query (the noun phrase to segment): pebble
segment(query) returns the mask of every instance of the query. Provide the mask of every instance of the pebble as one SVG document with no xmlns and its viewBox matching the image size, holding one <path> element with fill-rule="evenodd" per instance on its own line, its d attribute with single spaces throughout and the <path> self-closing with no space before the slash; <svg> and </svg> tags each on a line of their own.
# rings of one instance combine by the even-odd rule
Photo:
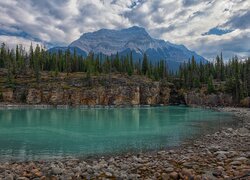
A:
<svg viewBox="0 0 250 180">
<path fill-rule="evenodd" d="M 212 172 L 213 176 L 218 177 L 222 175 L 222 171 L 218 170 L 216 170 Z"/>
<path fill-rule="evenodd" d="M 28 178 L 24 177 L 18 177 L 17 180 L 30 180 Z"/>
<path fill-rule="evenodd" d="M 247 161 L 249 160 L 245 157 L 238 157 L 240 158 L 236 158 L 235 161 Z"/>
<path fill-rule="evenodd" d="M 109 177 L 112 177 L 112 174 L 110 172 L 106 172 L 105 175 Z"/>
<path fill-rule="evenodd" d="M 229 164 L 236 166 L 240 166 L 242 163 L 239 161 L 234 161 Z"/>
<path fill-rule="evenodd" d="M 188 169 L 184 168 L 183 170 L 182 168 L 181 174 L 185 176 L 183 177 L 188 177 L 189 179 L 192 178 L 192 173 L 190 169 Z"/>
<path fill-rule="evenodd" d="M 52 174 L 53 174 L 57 175 L 62 173 L 63 171 L 63 169 L 56 167 L 52 167 L 52 171 L 51 169 Z"/>
<path fill-rule="evenodd" d="M 161 173 L 163 174 L 161 176 L 163 180 L 168 180 L 169 179 L 169 175 L 165 173 Z"/>
<path fill-rule="evenodd" d="M 6 176 L 8 177 L 5 178 L 5 180 L 14 180 L 14 179 L 13 175 L 10 174 Z"/>
<path fill-rule="evenodd" d="M 165 172 L 169 173 L 174 171 L 174 168 L 170 167 L 166 169 L 165 168 Z"/>
<path fill-rule="evenodd" d="M 238 129 L 239 134 L 243 135 L 247 135 L 249 132 L 249 130 L 248 129 L 243 127 L 243 128 Z"/>
<path fill-rule="evenodd" d="M 170 175 L 170 179 L 171 178 L 175 180 L 179 179 L 179 174 L 177 172 L 174 172 L 170 173 L 169 177 Z"/>
<path fill-rule="evenodd" d="M 219 160 L 223 160 L 227 158 L 228 157 L 224 154 L 219 154 L 215 157 Z"/>
<path fill-rule="evenodd" d="M 212 152 L 219 151 L 217 150 L 221 147 L 217 146 L 212 146 L 208 147 L 208 150 Z"/>
<path fill-rule="evenodd" d="M 72 170 L 74 173 L 81 172 L 81 168 L 79 166 L 72 169 Z"/>
</svg>

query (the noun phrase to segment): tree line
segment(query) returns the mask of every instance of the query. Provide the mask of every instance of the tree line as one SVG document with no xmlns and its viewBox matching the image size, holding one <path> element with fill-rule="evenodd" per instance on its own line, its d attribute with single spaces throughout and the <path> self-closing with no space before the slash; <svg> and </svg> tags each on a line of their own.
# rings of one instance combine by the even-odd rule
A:
<svg viewBox="0 0 250 180">
<path fill-rule="evenodd" d="M 17 45 L 15 49 L 10 49 L 2 42 L 0 50 L 0 68 L 6 68 L 8 71 L 7 80 L 10 85 L 13 81 L 15 75 L 25 73 L 29 70 L 34 74 L 39 84 L 41 71 L 53 71 L 56 77 L 59 72 L 71 73 L 76 72 L 85 72 L 86 78 L 91 78 L 92 75 L 118 73 L 123 73 L 131 76 L 132 74 L 146 76 L 155 80 L 164 80 L 175 83 L 180 88 L 188 90 L 197 88 L 198 89 L 204 87 L 207 89 L 207 93 L 215 93 L 218 91 L 229 93 L 233 96 L 235 101 L 238 102 L 245 97 L 250 96 L 250 58 L 244 61 L 240 61 L 237 56 L 234 57 L 225 63 L 223 59 L 222 53 L 218 56 L 216 58 L 214 62 L 198 63 L 193 56 L 188 62 L 182 64 L 176 72 L 169 72 L 166 61 L 159 61 L 153 64 L 148 58 L 146 54 L 144 54 L 142 60 L 134 60 L 132 54 L 132 53 L 122 57 L 118 54 L 110 56 L 106 56 L 99 54 L 89 53 L 87 57 L 77 55 L 76 49 L 72 53 L 69 48 L 66 51 L 50 52 L 37 44 L 35 48 L 31 45 L 27 53 L 22 45 Z"/>
<path fill-rule="evenodd" d="M 39 81 L 41 71 L 53 71 L 56 75 L 59 72 L 64 72 L 68 74 L 75 72 L 85 72 L 88 76 L 100 74 L 119 73 L 126 73 L 130 76 L 134 74 L 141 75 L 145 75 L 155 80 L 164 79 L 167 75 L 167 64 L 163 60 L 153 64 L 153 63 L 149 61 L 145 53 L 142 60 L 134 61 L 131 53 L 126 56 L 121 57 L 118 53 L 115 55 L 110 56 L 100 55 L 102 54 L 95 55 L 94 53 L 90 52 L 86 58 L 81 55 L 77 55 L 76 49 L 72 53 L 69 48 L 66 51 L 58 50 L 58 52 L 48 52 L 45 48 L 38 45 L 33 49 L 32 43 L 28 52 L 24 49 L 22 45 L 17 45 L 15 49 L 10 49 L 2 42 L 0 52 L 0 68 L 8 68 L 8 79 L 10 79 L 16 74 L 21 73 L 25 73 L 28 68 L 33 71 L 36 77 L 37 81 Z"/>
<path fill-rule="evenodd" d="M 205 85 L 208 94 L 215 93 L 218 91 L 223 92 L 230 93 L 233 97 L 235 102 L 238 102 L 245 97 L 250 96 L 250 58 L 244 61 L 240 61 L 237 56 L 232 57 L 227 63 L 224 63 L 223 57 L 221 52 L 221 55 L 216 57 L 215 62 L 201 63 L 197 63 L 193 56 L 190 61 L 181 65 L 178 72 L 178 77 L 182 79 L 180 87 L 188 89 L 201 88 Z"/>
</svg>

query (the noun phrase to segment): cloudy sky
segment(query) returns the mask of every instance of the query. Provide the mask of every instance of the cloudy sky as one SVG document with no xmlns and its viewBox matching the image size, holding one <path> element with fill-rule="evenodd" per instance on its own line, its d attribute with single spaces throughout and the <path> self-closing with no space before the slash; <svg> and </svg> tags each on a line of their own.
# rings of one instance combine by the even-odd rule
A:
<svg viewBox="0 0 250 180">
<path fill-rule="evenodd" d="M 47 44 L 47 46 L 62 46 L 66 45 L 80 37 L 82 33 L 93 31 L 103 28 L 120 29 L 135 25 L 143 27 L 147 30 L 152 37 L 172 42 L 178 44 L 183 44 L 189 48 L 209 59 L 213 59 L 215 55 L 222 51 L 227 59 L 233 55 L 246 56 L 250 55 L 250 0 L 141 0 L 0 0 L 0 42 L 7 42 L 10 46 L 16 43 L 21 43 L 28 46 L 33 41 Z"/>
</svg>

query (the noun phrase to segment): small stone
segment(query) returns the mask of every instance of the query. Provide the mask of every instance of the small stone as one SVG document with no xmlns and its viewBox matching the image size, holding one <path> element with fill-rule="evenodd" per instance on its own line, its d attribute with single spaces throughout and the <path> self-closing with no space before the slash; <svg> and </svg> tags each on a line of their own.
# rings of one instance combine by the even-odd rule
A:
<svg viewBox="0 0 250 180">
<path fill-rule="evenodd" d="M 211 146 L 207 148 L 209 149 L 208 150 L 212 152 L 214 152 L 219 151 L 217 150 L 221 147 L 217 146 Z"/>
<path fill-rule="evenodd" d="M 224 168 L 222 166 L 218 166 L 217 169 L 219 171 L 224 171 Z"/>
<path fill-rule="evenodd" d="M 131 167 L 130 166 L 126 164 L 122 164 L 121 167 L 122 170 L 127 170 Z"/>
<path fill-rule="evenodd" d="M 244 157 L 238 157 L 240 158 L 236 158 L 235 161 L 241 161 L 245 162 L 249 160 L 248 159 Z"/>
<path fill-rule="evenodd" d="M 56 167 L 52 167 L 52 171 L 51 169 L 52 174 L 59 175 L 57 174 L 62 174 L 63 170 L 60 168 Z"/>
<path fill-rule="evenodd" d="M 220 154 L 228 154 L 230 152 L 224 151 L 217 151 L 213 154 L 217 155 Z"/>
<path fill-rule="evenodd" d="M 42 175 L 43 174 L 39 171 L 34 174 L 36 177 L 41 177 Z"/>
<path fill-rule="evenodd" d="M 249 132 L 249 130 L 248 129 L 243 127 L 243 128 L 238 129 L 239 134 L 243 135 L 247 135 Z"/>
<path fill-rule="evenodd" d="M 227 155 L 227 157 L 231 158 L 237 156 L 239 154 L 235 151 L 230 151 Z"/>
<path fill-rule="evenodd" d="M 174 150 L 170 150 L 169 153 L 170 154 L 174 154 Z"/>
<path fill-rule="evenodd" d="M 114 163 L 115 159 L 112 157 L 107 161 L 110 163 Z"/>
<path fill-rule="evenodd" d="M 72 170 L 74 173 L 81 172 L 81 168 L 79 166 L 77 167 L 72 169 Z"/>
<path fill-rule="evenodd" d="M 184 165 L 183 166 L 187 168 L 193 168 L 194 164 L 190 162 L 186 162 L 182 164 Z"/>
<path fill-rule="evenodd" d="M 39 179 L 42 180 L 46 180 L 46 176 L 43 176 Z"/>
<path fill-rule="evenodd" d="M 30 180 L 28 178 L 24 177 L 18 177 L 17 180 Z"/>
<path fill-rule="evenodd" d="M 105 172 L 105 175 L 108 177 L 112 177 L 112 174 L 109 172 Z"/>
<path fill-rule="evenodd" d="M 182 174 L 183 175 L 189 178 L 193 177 L 192 176 L 191 170 L 184 168 L 183 168 L 181 172 Z"/>
<path fill-rule="evenodd" d="M 160 151 L 156 153 L 159 155 L 163 155 L 167 152 L 163 151 Z"/>
<path fill-rule="evenodd" d="M 3 173 L 5 170 L 6 169 L 0 166 L 0 173 Z"/>
<path fill-rule="evenodd" d="M 51 180 L 57 180 L 59 179 L 55 176 L 51 176 L 50 179 Z"/>
<path fill-rule="evenodd" d="M 162 173 L 161 178 L 162 176 L 162 180 L 168 180 L 169 179 L 169 175 L 165 173 Z"/>
<path fill-rule="evenodd" d="M 172 167 L 168 167 L 168 168 L 164 170 L 168 173 L 175 171 L 174 170 Z"/>
<path fill-rule="evenodd" d="M 174 179 L 175 180 L 179 179 L 179 174 L 177 172 L 173 172 L 169 174 L 170 178 Z"/>
<path fill-rule="evenodd" d="M 222 175 L 222 171 L 218 170 L 216 170 L 212 172 L 213 176 L 218 177 Z"/>
<path fill-rule="evenodd" d="M 4 179 L 7 180 L 14 180 L 13 176 L 14 175 L 10 174 Z"/>
<path fill-rule="evenodd" d="M 229 164 L 236 166 L 240 166 L 242 163 L 239 161 L 234 161 Z"/>
<path fill-rule="evenodd" d="M 24 177 L 28 177 L 28 178 L 32 177 L 32 174 L 25 171 L 22 176 Z"/>
<path fill-rule="evenodd" d="M 223 160 L 227 158 L 227 157 L 228 156 L 224 155 L 228 153 L 225 151 L 218 151 L 214 154 L 218 156 L 215 157 L 220 160 Z"/>
<path fill-rule="evenodd" d="M 222 160 L 227 158 L 226 155 L 222 154 L 218 154 L 216 157 L 217 159 Z"/>
</svg>

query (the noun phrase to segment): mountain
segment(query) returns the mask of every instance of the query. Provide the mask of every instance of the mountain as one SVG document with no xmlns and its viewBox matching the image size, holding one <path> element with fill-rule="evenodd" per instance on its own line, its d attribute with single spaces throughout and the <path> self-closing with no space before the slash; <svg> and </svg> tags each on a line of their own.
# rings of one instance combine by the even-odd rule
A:
<svg viewBox="0 0 250 180">
<path fill-rule="evenodd" d="M 204 62 L 207 60 L 193 51 L 191 51 L 184 46 L 180 45 L 173 44 L 167 41 L 155 39 L 148 34 L 144 28 L 136 26 L 134 26 L 127 29 L 115 30 L 106 29 L 102 29 L 97 31 L 83 34 L 79 39 L 73 42 L 68 46 L 72 52 L 74 48 L 77 48 L 77 53 L 86 56 L 89 52 L 93 52 L 96 54 L 102 53 L 102 54 L 110 56 L 115 54 L 118 52 L 120 56 L 125 56 L 131 52 L 134 60 L 142 59 L 144 53 L 146 53 L 148 57 L 151 62 L 156 62 L 160 60 L 166 60 L 168 64 L 171 69 L 176 69 L 182 63 L 191 59 L 193 55 L 198 62 L 202 61 Z M 68 47 L 56 47 L 49 50 L 53 52 L 60 49 L 64 52 Z"/>
</svg>

